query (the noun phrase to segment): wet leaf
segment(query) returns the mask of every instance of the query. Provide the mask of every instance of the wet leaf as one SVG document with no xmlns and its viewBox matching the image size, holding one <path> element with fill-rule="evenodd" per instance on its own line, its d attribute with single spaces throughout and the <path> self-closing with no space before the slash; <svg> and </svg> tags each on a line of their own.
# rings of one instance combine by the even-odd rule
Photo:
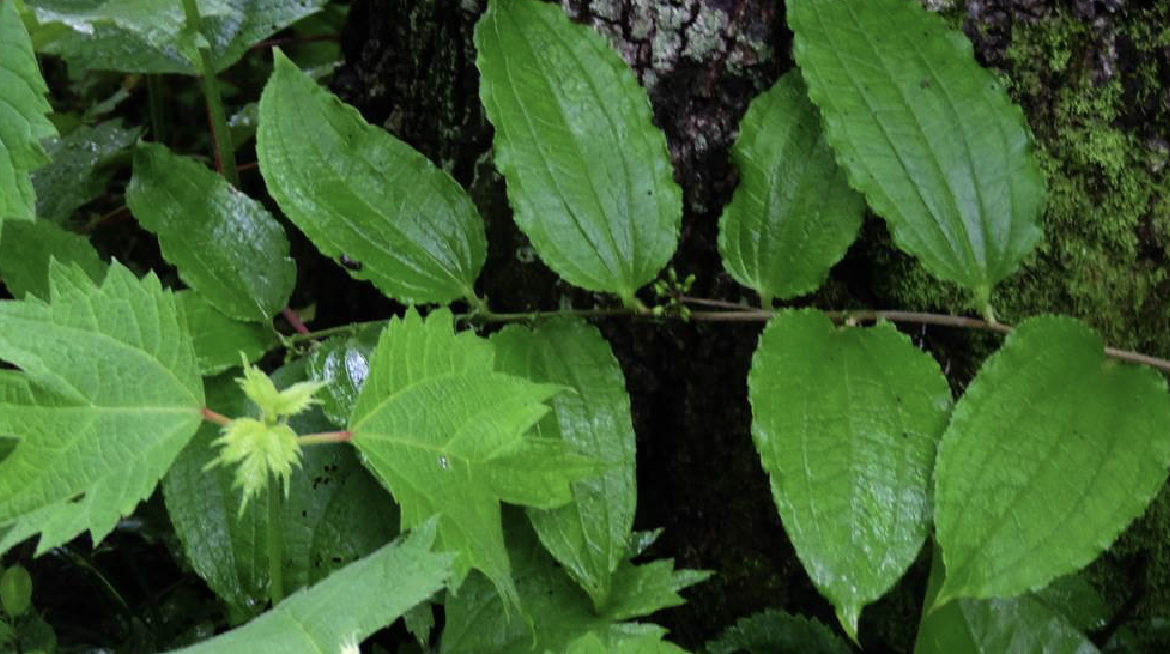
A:
<svg viewBox="0 0 1170 654">
<path fill-rule="evenodd" d="M 932 275 L 963 285 L 984 301 L 992 285 L 1011 274 L 1042 237 L 1038 221 L 1046 191 L 1042 173 L 1031 151 L 1024 115 L 1010 100 L 993 75 L 975 62 L 970 43 L 919 3 L 902 0 L 794 0 L 787 4 L 788 22 L 795 35 L 793 54 L 808 85 L 809 96 L 823 117 L 825 133 L 853 187 L 862 192 L 875 212 L 889 223 L 897 246 L 919 258 Z"/>
<path fill-rule="evenodd" d="M 49 139 L 42 143 L 51 162 L 33 172 L 32 181 L 37 197 L 37 213 L 40 218 L 60 223 L 67 221 L 79 208 L 102 195 L 106 191 L 114 172 L 114 164 L 122 158 L 140 136 L 142 130 L 122 128 L 120 121 L 115 120 L 101 123 L 92 127 L 83 125 L 62 137 Z"/>
<path fill-rule="evenodd" d="M 804 84 L 796 70 L 787 73 L 769 90 L 754 99 L 740 125 L 740 133 L 733 146 L 731 156 L 740 173 L 739 185 L 721 217 L 718 245 L 726 269 L 738 282 L 760 293 L 766 307 L 772 297 L 789 298 L 804 294 L 819 287 L 856 237 L 865 208 L 864 199 L 849 187 L 843 170 L 839 169 L 821 131 L 819 113 L 806 97 Z"/>
<path fill-rule="evenodd" d="M 234 320 L 219 312 L 193 291 L 185 290 L 175 294 L 186 317 L 201 374 L 207 377 L 241 365 L 241 352 L 249 363 L 254 362 L 278 343 L 276 333 L 270 324 Z"/>
<path fill-rule="evenodd" d="M 1165 481 L 1170 458 L 1170 403 L 1165 380 L 1156 372 L 1105 358 L 1100 337 L 1072 318 L 1045 316 L 1024 321 L 985 364 L 958 403 L 939 448 L 935 498 L 936 537 L 943 550 L 947 574 L 938 604 L 957 598 L 1009 597 L 1045 586 L 1055 578 L 1080 569 L 1108 547 L 1132 520 L 1141 514 Z"/>
<path fill-rule="evenodd" d="M 289 256 L 289 245 L 282 226 L 262 205 L 231 186 L 224 178 L 191 159 L 172 154 L 165 146 L 143 142 L 136 150 L 133 175 L 126 193 L 127 205 L 142 226 L 157 235 L 164 257 L 177 268 L 180 278 L 220 312 L 234 319 L 267 322 L 284 307 L 296 283 L 296 265 Z"/>
<path fill-rule="evenodd" d="M 391 624 L 412 607 L 425 600 L 443 587 L 451 569 L 451 556 L 430 551 L 436 535 L 434 523 L 426 523 L 401 540 L 389 545 L 342 569 L 310 588 L 304 589 L 289 597 L 272 610 L 241 627 L 194 646 L 175 651 L 175 654 L 316 654 L 340 652 L 345 643 L 359 643 L 376 631 Z"/>
<path fill-rule="evenodd" d="M 370 360 L 382 330 L 382 324 L 357 329 L 354 333 L 332 337 L 321 342 L 307 357 L 307 368 L 310 380 L 323 383 L 323 387 L 319 394 L 325 416 L 335 425 L 346 424 L 369 371 Z"/>
<path fill-rule="evenodd" d="M 24 370 L 0 372 L 0 432 L 23 439 L 0 464 L 0 526 L 22 518 L 12 529 L 26 537 L 39 531 L 45 533 L 38 546 L 43 551 L 90 529 L 95 542 L 111 530 L 118 520 L 148 494 L 199 426 L 204 391 L 184 318 L 171 292 L 164 291 L 153 274 L 141 280 L 115 262 L 99 287 L 78 268 L 50 268 L 51 300 L 0 301 L 0 357 Z"/>
<path fill-rule="evenodd" d="M 563 651 L 567 654 L 686 654 L 686 651 L 674 644 L 663 640 L 663 634 L 651 634 L 630 636 L 624 635 L 607 635 L 603 638 L 593 631 L 578 638 L 569 644 Z"/>
<path fill-rule="evenodd" d="M 387 133 L 384 129 L 367 124 L 356 110 L 313 82 L 278 50 L 273 74 L 261 97 L 257 152 L 269 191 L 285 213 L 326 256 L 337 258 L 343 255 L 361 262 L 361 267 L 346 267 L 352 277 L 370 281 L 387 296 L 409 303 L 443 303 L 474 295 L 473 284 L 484 262 L 486 246 L 483 223 L 466 192 L 453 179 L 412 148 Z M 313 139 L 305 138 L 305 125 L 313 125 Z"/>
<path fill-rule="evenodd" d="M 761 336 L 749 376 L 753 439 L 769 477 L 775 501 L 795 551 L 818 589 L 835 605 L 841 623 L 855 639 L 861 609 L 883 595 L 914 561 L 927 535 L 930 520 L 929 483 L 937 441 L 945 427 L 951 400 L 950 389 L 936 362 L 890 324 L 885 322 L 871 328 L 836 328 L 827 316 L 815 310 L 785 310 L 775 315 Z"/>
<path fill-rule="evenodd" d="M 530 0 L 493 0 L 475 30 L 482 100 L 495 132 L 495 164 L 506 180 L 515 219 L 546 264 L 566 280 L 588 290 L 613 292 L 629 301 L 639 287 L 652 281 L 676 250 L 682 210 L 682 192 L 672 178 L 672 166 L 663 133 L 653 125 L 649 100 L 630 69 L 593 29 L 571 23 L 559 6 Z"/>
<path fill-rule="evenodd" d="M 853 651 L 848 644 L 825 625 L 816 620 L 774 609 L 767 609 L 741 619 L 704 647 L 703 654 L 772 654 L 777 652 L 799 654 L 849 654 Z"/>
<path fill-rule="evenodd" d="M 525 434 L 549 409 L 542 403 L 563 389 L 551 384 L 539 384 L 493 371 L 494 352 L 490 343 L 470 333 L 455 333 L 452 313 L 442 310 L 430 313 L 425 321 L 411 308 L 404 318 L 391 320 L 380 339 L 349 423 L 353 443 L 362 453 L 368 466 L 387 484 L 401 508 L 403 530 L 439 513 L 439 548 L 459 552 L 456 579 L 461 579 L 472 566 L 484 572 L 511 603 L 517 601 L 500 521 L 500 501 L 551 509 L 571 501 L 570 483 L 598 471 L 595 463 L 571 453 L 565 440 Z"/>
<path fill-rule="evenodd" d="M 0 2 L 0 81 L 0 228 L 5 219 L 34 220 L 36 213 L 36 195 L 28 173 L 49 161 L 39 141 L 57 135 L 56 129 L 45 116 L 53 110 L 45 97 L 48 89 L 41 76 L 28 34 L 13 2 Z"/>
<path fill-rule="evenodd" d="M 193 568 L 238 615 L 253 615 L 262 610 L 268 597 L 267 515 L 263 496 L 239 515 L 240 491 L 233 487 L 234 472 L 227 467 L 205 468 L 216 455 L 212 443 L 220 431 L 218 426 L 206 422 L 172 467 L 162 483 L 168 513 Z M 398 516 L 391 497 L 359 463 L 351 448 L 337 445 L 305 447 L 301 467 L 292 477 L 288 497 L 283 501 L 281 514 L 285 588 L 290 591 L 316 583 L 342 567 L 373 551 L 397 535 Z M 231 374 L 208 381 L 209 406 L 228 416 L 259 416 L 257 408 L 247 401 Z M 330 429 L 318 412 L 292 418 L 290 425 L 301 435 Z M 273 375 L 281 388 L 304 377 L 303 365 L 293 364 Z"/>
<path fill-rule="evenodd" d="M 21 299 L 30 294 L 44 300 L 49 299 L 50 258 L 66 266 L 78 266 L 92 281 L 101 283 L 108 265 L 100 259 L 97 252 L 86 238 L 43 220 L 33 222 L 11 221 L 3 227 L 3 237 L 0 241 L 0 278 L 14 298 Z"/>
<path fill-rule="evenodd" d="M 572 484 L 573 503 L 556 509 L 528 509 L 528 514 L 543 544 L 589 594 L 597 607 L 606 605 L 614 572 L 624 559 L 632 527 L 636 498 L 634 471 L 635 441 L 624 377 L 608 343 L 597 329 L 582 320 L 565 318 L 544 323 L 532 329 L 512 325 L 491 338 L 498 354 L 498 370 L 534 381 L 560 384 L 571 390 L 551 399 L 552 412 L 536 424 L 535 435 L 568 441 L 573 452 L 608 464 L 604 473 Z"/>
</svg>

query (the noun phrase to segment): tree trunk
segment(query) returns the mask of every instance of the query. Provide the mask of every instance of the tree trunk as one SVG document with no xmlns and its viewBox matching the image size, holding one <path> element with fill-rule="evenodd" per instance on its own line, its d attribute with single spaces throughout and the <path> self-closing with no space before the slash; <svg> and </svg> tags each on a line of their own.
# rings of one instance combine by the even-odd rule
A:
<svg viewBox="0 0 1170 654">
<path fill-rule="evenodd" d="M 994 297 L 995 308 L 1009 321 L 1045 312 L 1067 313 L 1089 320 L 1111 343 L 1170 357 L 1170 182 L 1166 167 L 1170 146 L 1170 2 L 1019 0 L 922 0 L 968 34 L 982 63 L 1002 70 L 1011 92 L 1028 114 L 1051 188 L 1044 246 Z M 689 594 L 691 604 L 656 616 L 683 645 L 695 647 L 738 618 L 765 607 L 781 607 L 834 621 L 832 609 L 812 588 L 787 542 L 751 441 L 745 378 L 760 327 L 605 320 L 600 322 L 625 370 L 638 437 L 639 529 L 666 528 L 652 555 L 674 557 L 681 566 L 714 570 L 718 575 Z M 782 5 L 771 0 L 562 0 L 568 15 L 603 32 L 647 89 L 685 194 L 682 240 L 672 265 L 680 276 L 697 275 L 694 294 L 735 300 L 749 294 L 724 274 L 715 245 L 717 219 L 738 180 L 727 153 L 747 104 L 792 65 Z M 343 99 L 450 171 L 472 193 L 488 224 L 489 259 L 479 283 L 496 311 L 555 307 L 566 298 L 579 308 L 609 301 L 561 283 L 541 264 L 511 221 L 503 185 L 490 159 L 491 130 L 480 106 L 471 34 L 486 0 L 357 0 L 342 39 L 347 61 L 333 85 Z M 911 258 L 894 250 L 880 220 L 870 217 L 860 239 L 811 303 L 821 306 L 964 311 L 965 298 L 956 288 L 932 279 Z M 1170 605 L 1170 498 L 1165 497 L 1091 571 L 1114 606 L 1143 616 Z M 910 652 L 926 571 L 921 560 L 897 589 L 864 615 L 862 628 L 868 652 Z M 963 387 L 998 339 L 931 329 L 915 335 L 946 364 L 955 388 Z"/>
</svg>

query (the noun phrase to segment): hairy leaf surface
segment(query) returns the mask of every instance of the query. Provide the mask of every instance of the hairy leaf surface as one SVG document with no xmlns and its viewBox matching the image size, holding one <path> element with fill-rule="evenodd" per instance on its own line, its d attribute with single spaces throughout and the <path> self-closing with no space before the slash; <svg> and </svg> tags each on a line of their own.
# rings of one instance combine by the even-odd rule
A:
<svg viewBox="0 0 1170 654">
<path fill-rule="evenodd" d="M 850 188 L 822 134 L 818 112 L 806 97 L 805 85 L 794 69 L 752 102 L 740 125 L 740 134 L 732 147 L 732 158 L 740 172 L 739 185 L 721 217 L 718 244 L 725 268 L 738 282 L 758 292 L 766 301 L 772 297 L 789 298 L 813 291 L 823 283 L 833 265 L 839 261 L 858 233 L 865 207 L 864 199 Z"/>
<path fill-rule="evenodd" d="M 250 504 L 240 517 L 240 489 L 233 487 L 234 471 L 227 467 L 206 468 L 218 452 L 211 442 L 218 436 L 219 427 L 206 422 L 175 462 L 162 483 L 167 510 L 194 569 L 218 595 L 242 615 L 254 614 L 263 607 L 268 595 L 267 514 L 263 497 Z M 397 534 L 398 517 L 391 497 L 362 466 L 350 447 L 306 447 L 300 469 L 292 476 L 287 499 L 283 500 L 281 516 L 285 588 L 288 592 L 318 582 L 336 570 L 383 546 Z M 227 375 L 208 382 L 209 406 L 224 415 L 259 417 L 259 411 L 245 398 L 237 382 Z M 318 411 L 292 417 L 290 424 L 301 435 L 330 429 Z M 272 379 L 280 389 L 304 378 L 303 363 L 296 362 L 275 372 Z"/>
<path fill-rule="evenodd" d="M 78 208 L 99 197 L 105 192 L 113 174 L 114 163 L 120 160 L 141 134 L 141 130 L 122 127 L 120 121 L 115 120 L 101 123 L 95 126 L 82 125 L 62 137 L 45 140 L 44 146 L 51 163 L 32 172 L 32 182 L 37 198 L 37 214 L 40 218 L 62 223 L 71 217 Z"/>
<path fill-rule="evenodd" d="M 542 403 L 563 389 L 556 385 L 535 383 L 493 371 L 494 352 L 490 343 L 470 333 L 455 333 L 452 313 L 441 309 L 424 320 L 411 309 L 404 318 L 392 320 L 382 334 L 349 424 L 352 440 L 401 506 L 403 530 L 439 513 L 439 544 L 443 550 L 459 552 L 458 578 L 471 566 L 484 572 L 511 602 L 516 598 L 501 526 L 500 501 L 550 509 L 572 501 L 570 483 L 595 471 L 596 465 L 570 452 L 568 444 L 560 439 L 524 435 L 549 409 Z"/>
<path fill-rule="evenodd" d="M 100 282 L 105 274 L 107 266 L 99 257 L 98 253 L 86 238 L 42 219 L 33 222 L 13 221 L 3 227 L 3 237 L 0 241 L 0 277 L 13 297 L 21 299 L 28 293 L 46 301 L 49 297 L 50 258 L 65 266 L 79 266 L 93 282 Z"/>
<path fill-rule="evenodd" d="M 835 605 L 842 624 L 855 638 L 861 608 L 882 596 L 914 561 L 926 537 L 930 521 L 929 480 L 938 438 L 944 429 L 951 400 L 949 387 L 936 362 L 887 322 L 871 328 L 836 328 L 827 316 L 815 310 L 786 310 L 776 315 L 761 336 L 748 381 L 753 415 L 752 436 L 771 481 L 773 496 L 797 554 L 815 584 Z"/>
<path fill-rule="evenodd" d="M 26 0 L 27 4 L 35 8 L 38 21 L 43 24 L 56 24 L 68 29 L 68 33 L 45 44 L 45 52 L 61 55 L 72 63 L 88 68 L 147 73 L 175 73 L 196 74 L 198 67 L 197 42 L 205 38 L 196 36 L 186 28 L 183 7 L 180 1 L 166 2 L 158 0 Z M 211 48 L 215 71 L 221 71 L 238 61 L 249 47 L 304 17 L 320 10 L 328 0 L 196 0 L 203 19 L 203 33 Z"/>
<path fill-rule="evenodd" d="M 926 11 L 920 3 L 897 0 L 797 0 L 787 3 L 789 24 L 795 33 L 794 56 L 808 85 L 809 95 L 823 117 L 826 136 L 854 187 L 863 193 L 872 208 L 890 224 L 897 245 L 920 259 L 933 275 L 965 286 L 984 298 L 995 283 L 1011 274 L 1042 237 L 1038 221 L 1046 193 L 1043 175 L 1029 147 L 1029 137 L 1022 111 L 1013 105 L 992 74 L 975 63 L 971 47 L 962 34 L 948 30 L 941 18 Z"/>
<path fill-rule="evenodd" d="M 573 483 L 573 503 L 556 509 L 528 509 L 528 514 L 543 544 L 589 594 L 597 607 L 606 605 L 614 572 L 625 557 L 636 506 L 635 465 L 635 441 L 624 377 L 608 343 L 596 328 L 581 320 L 564 318 L 545 323 L 533 329 L 511 326 L 491 337 L 498 354 L 498 369 L 534 381 L 562 384 L 570 390 L 551 399 L 552 412 L 537 424 L 535 433 L 541 437 L 560 438 L 569 443 L 573 452 L 608 464 L 603 474 Z"/>
<path fill-rule="evenodd" d="M 221 176 L 194 160 L 176 155 L 163 145 L 143 143 L 135 150 L 134 173 L 126 192 L 127 205 L 142 226 L 157 235 L 163 256 L 177 268 L 180 278 L 219 311 L 232 318 L 266 323 L 284 307 L 296 283 L 296 265 L 289 256 L 289 245 L 282 226 L 261 204 L 233 187 Z"/>
<path fill-rule="evenodd" d="M 483 223 L 466 192 L 447 173 L 439 169 L 418 152 L 380 128 L 367 124 L 356 110 L 313 82 L 282 54 L 277 52 L 274 72 L 261 97 L 257 150 L 267 187 L 284 212 L 326 256 L 337 257 L 344 255 L 361 263 L 347 270 L 353 277 L 371 281 L 382 293 L 405 302 L 445 302 L 475 295 L 472 286 L 484 262 L 486 247 Z"/>
<path fill-rule="evenodd" d="M 636 289 L 652 280 L 675 252 L 682 210 L 682 192 L 672 179 L 672 168 L 663 133 L 653 125 L 650 103 L 630 69 L 593 29 L 571 23 L 559 6 L 528 0 L 493 0 L 475 30 L 482 101 L 495 130 L 495 164 L 506 179 L 516 222 L 532 242 L 540 257 L 565 280 L 589 290 L 611 292 L 630 299 Z"/>
<path fill-rule="evenodd" d="M 52 110 L 46 98 L 48 88 L 41 76 L 28 34 L 13 2 L 0 2 L 0 227 L 5 219 L 34 220 L 36 213 L 36 195 L 28 173 L 49 161 L 39 141 L 57 135 L 56 127 L 44 116 Z"/>
<path fill-rule="evenodd" d="M 937 540 L 942 547 L 947 573 L 938 604 L 954 599 L 1011 597 L 1044 586 L 1057 577 L 1079 569 L 1108 547 L 1132 520 L 1142 513 L 1166 479 L 1170 456 L 1170 403 L 1165 380 L 1154 371 L 1105 358 L 1100 337 L 1071 318 L 1044 316 L 1025 321 L 1008 337 L 1004 346 L 988 359 L 955 408 L 953 418 L 941 442 L 936 473 L 935 514 Z"/>
<path fill-rule="evenodd" d="M 297 592 L 266 613 L 246 625 L 207 641 L 175 652 L 181 654 L 332 654 L 342 652 L 342 646 L 348 643 L 358 644 L 377 630 L 389 625 L 412 607 L 425 600 L 443 587 L 451 569 L 451 555 L 431 552 L 436 533 L 433 523 L 427 523 L 407 536 L 336 572 L 314 586 Z"/>
<path fill-rule="evenodd" d="M 774 609 L 767 609 L 741 619 L 704 647 L 703 654 L 769 654 L 777 652 L 807 654 L 849 654 L 853 651 L 848 644 L 825 625 L 816 620 Z"/>
<path fill-rule="evenodd" d="M 154 488 L 155 484 L 199 426 L 203 389 L 185 320 L 172 294 L 163 290 L 153 275 L 140 280 L 115 262 L 99 287 L 78 268 L 52 267 L 50 301 L 33 298 L 0 303 L 0 358 L 21 367 L 23 373 L 6 372 L 0 380 L 0 432 L 22 438 L 15 450 L 0 463 L 0 525 L 37 511 L 32 528 L 45 531 L 42 549 L 69 531 L 71 536 L 88 527 L 97 541 Z"/>
<path fill-rule="evenodd" d="M 671 561 L 655 561 L 650 572 L 626 562 L 619 568 L 610 599 L 615 606 L 640 607 L 637 611 L 614 612 L 608 609 L 596 610 L 588 595 L 572 580 L 542 546 L 529 526 L 518 519 L 508 521 L 509 551 L 515 560 L 515 577 L 525 615 L 507 609 L 493 586 L 482 576 L 472 575 L 457 594 L 449 595 L 445 604 L 446 621 L 440 644 L 440 654 L 538 654 L 561 651 L 572 641 L 591 632 L 610 644 L 627 638 L 664 635 L 664 630 L 656 625 L 626 622 L 668 607 L 681 605 L 683 601 L 677 592 L 707 577 L 705 573 L 687 570 L 675 571 Z M 628 574 L 647 583 L 627 583 L 620 581 Z"/>
</svg>

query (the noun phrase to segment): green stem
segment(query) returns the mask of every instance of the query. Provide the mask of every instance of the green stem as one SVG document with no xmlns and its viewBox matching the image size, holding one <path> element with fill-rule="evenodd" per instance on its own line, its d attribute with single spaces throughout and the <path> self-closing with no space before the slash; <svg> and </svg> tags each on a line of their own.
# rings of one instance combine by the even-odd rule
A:
<svg viewBox="0 0 1170 654">
<path fill-rule="evenodd" d="M 150 115 L 152 137 L 155 142 L 165 143 L 166 138 L 163 99 L 163 94 L 159 75 L 149 74 L 145 76 Z"/>
<path fill-rule="evenodd" d="M 217 165 L 220 172 L 233 186 L 238 186 L 238 171 L 230 132 L 227 123 L 222 100 L 216 78 L 216 73 L 210 47 L 199 47 L 199 70 L 215 147 Z M 198 34 L 202 34 L 202 20 L 195 0 L 181 0 L 189 27 Z"/>
<path fill-rule="evenodd" d="M 267 492 L 267 552 L 271 603 L 274 607 L 284 598 L 283 575 L 283 559 L 282 498 L 279 479 L 270 476 Z"/>
</svg>

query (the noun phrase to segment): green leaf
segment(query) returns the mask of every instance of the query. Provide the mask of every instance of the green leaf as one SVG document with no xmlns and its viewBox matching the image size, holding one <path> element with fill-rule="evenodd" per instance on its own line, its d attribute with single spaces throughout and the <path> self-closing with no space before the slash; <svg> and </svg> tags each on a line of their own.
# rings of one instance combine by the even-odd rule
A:
<svg viewBox="0 0 1170 654">
<path fill-rule="evenodd" d="M 200 644 L 179 650 L 175 654 L 251 654 L 255 652 L 279 652 L 283 654 L 319 654 L 340 652 L 344 644 L 358 642 L 395 621 L 398 617 L 442 588 L 451 571 L 451 556 L 430 552 L 435 536 L 434 523 L 426 523 L 403 539 L 343 568 L 311 588 L 302 590 L 286 599 L 273 609 L 244 626 Z"/>
<path fill-rule="evenodd" d="M 1074 319 L 1048 316 L 1027 320 L 1008 336 L 1005 345 L 986 362 L 957 405 L 939 449 L 935 498 L 936 533 L 949 571 L 938 604 L 952 599 L 1009 597 L 1043 587 L 1057 577 L 1082 568 L 1107 547 L 1135 517 L 1139 516 L 1165 481 L 1170 460 L 1170 403 L 1165 380 L 1152 370 L 1105 359 L 1100 337 Z"/>
<path fill-rule="evenodd" d="M 165 146 L 143 142 L 135 152 L 134 173 L 126 192 L 127 205 L 143 227 L 157 235 L 163 256 L 178 269 L 180 278 L 217 309 L 232 319 L 266 322 L 284 307 L 296 283 L 296 265 L 289 256 L 289 245 L 282 227 L 262 205 L 231 186 L 224 178 L 191 159 L 172 154 Z"/>
<path fill-rule="evenodd" d="M 566 440 L 573 452 L 608 464 L 604 474 L 573 483 L 573 503 L 556 509 L 528 509 L 528 514 L 543 544 L 582 586 L 598 607 L 606 605 L 613 573 L 625 557 L 633 521 L 636 500 L 635 477 L 635 437 L 630 415 L 630 403 L 622 371 L 608 344 L 598 330 L 582 320 L 565 318 L 545 323 L 533 329 L 511 325 L 491 338 L 498 354 L 498 370 L 534 381 L 561 384 L 574 392 L 560 394 L 551 400 L 553 411 L 537 424 L 535 433 L 539 436 Z"/>
<path fill-rule="evenodd" d="M 490 343 L 470 333 L 454 333 L 453 315 L 444 309 L 433 313 L 424 322 L 412 308 L 404 318 L 390 321 L 379 342 L 349 424 L 353 441 L 375 473 L 387 484 L 401 508 L 403 530 L 439 513 L 439 540 L 442 550 L 459 552 L 457 580 L 472 566 L 484 572 L 510 601 L 516 599 L 500 519 L 500 501 L 549 509 L 571 501 L 570 483 L 595 471 L 595 465 L 571 453 L 564 440 L 524 435 L 549 409 L 542 403 L 562 389 L 557 385 L 537 384 L 493 371 L 494 352 Z"/>
<path fill-rule="evenodd" d="M 270 324 L 234 320 L 219 312 L 193 291 L 185 290 L 174 293 L 186 317 L 201 375 L 214 375 L 241 364 L 241 352 L 249 363 L 254 362 L 278 343 L 277 336 Z"/>
<path fill-rule="evenodd" d="M 629 68 L 594 29 L 571 23 L 559 6 L 532 0 L 493 0 L 475 28 L 482 101 L 495 131 L 495 164 L 505 178 L 516 221 L 547 265 L 569 282 L 588 290 L 612 292 L 631 300 L 636 289 L 653 280 L 675 251 L 682 211 L 682 192 L 672 178 L 671 161 L 662 132 L 653 125 L 650 102 Z"/>
<path fill-rule="evenodd" d="M 594 633 L 607 642 L 629 637 L 662 635 L 665 631 L 657 625 L 623 622 L 683 603 L 676 592 L 694 581 L 695 571 L 674 571 L 670 561 L 659 561 L 650 575 L 639 572 L 643 567 L 622 563 L 610 599 L 615 606 L 642 607 L 638 613 L 615 613 L 609 610 L 596 611 L 587 594 L 573 581 L 540 544 L 531 528 L 520 520 L 508 519 L 507 524 L 509 550 L 515 563 L 515 578 L 525 616 L 508 610 L 495 588 L 482 576 L 472 574 L 456 594 L 448 594 L 445 606 L 446 619 L 440 647 L 441 654 L 539 654 L 562 651 L 570 642 L 585 634 Z M 663 583 L 641 584 L 621 581 L 627 573 L 641 580 L 656 576 Z M 648 587 L 662 588 L 673 587 L 669 595 L 653 591 L 641 594 Z M 667 572 L 667 580 L 659 575 Z"/>
<path fill-rule="evenodd" d="M 772 297 L 788 298 L 807 293 L 819 287 L 856 237 L 865 208 L 864 199 L 849 187 L 843 170 L 839 169 L 823 136 L 816 108 L 808 101 L 800 74 L 794 70 L 786 74 L 768 91 L 754 99 L 741 123 L 740 134 L 732 147 L 732 158 L 740 172 L 739 185 L 721 217 L 718 244 L 725 268 L 738 282 L 759 292 L 767 307 Z"/>
<path fill-rule="evenodd" d="M 218 436 L 219 427 L 208 422 L 179 456 L 162 483 L 168 513 L 193 568 L 238 615 L 253 615 L 262 608 L 268 596 L 267 514 L 263 497 L 253 503 L 239 516 L 240 492 L 233 487 L 234 471 L 221 467 L 205 469 L 216 455 L 211 443 Z M 338 446 L 315 446 L 304 449 L 301 468 L 292 478 L 288 497 L 282 503 L 284 582 L 288 591 L 316 583 L 343 566 L 375 550 L 397 534 L 397 514 L 390 496 L 359 463 L 351 448 Z M 234 416 L 259 416 L 257 408 L 247 402 L 237 383 L 228 375 L 208 381 L 209 406 L 222 414 Z M 292 418 L 290 425 L 299 433 L 313 433 L 330 428 L 319 413 L 311 412 Z M 275 381 L 291 383 L 303 376 L 303 367 L 295 364 L 275 373 Z"/>
<path fill-rule="evenodd" d="M 99 197 L 105 192 L 113 175 L 114 165 L 138 139 L 142 130 L 122 128 L 120 120 L 102 122 L 92 127 L 83 125 L 62 137 L 47 139 L 43 144 L 51 163 L 33 172 L 32 182 L 37 198 L 37 213 L 39 217 L 59 223 L 65 222 L 82 206 Z"/>
<path fill-rule="evenodd" d="M 10 222 L 3 228 L 3 237 L 0 241 L 0 278 L 13 296 L 18 299 L 30 294 L 44 300 L 49 298 L 49 282 L 50 260 L 55 258 L 58 263 L 68 266 L 77 265 L 93 282 L 101 282 L 108 265 L 100 259 L 98 253 L 86 238 L 43 220 L 32 222 Z"/>
<path fill-rule="evenodd" d="M 735 654 L 742 652 L 749 654 L 850 654 L 852 650 L 849 645 L 819 621 L 773 609 L 767 609 L 739 620 L 732 626 L 728 628 L 716 639 L 706 644 L 702 654 Z"/>
<path fill-rule="evenodd" d="M 15 565 L 3 571 L 0 575 L 0 607 L 11 617 L 17 617 L 25 613 L 31 605 L 32 585 L 31 577 L 25 568 L 19 565 Z"/>
<path fill-rule="evenodd" d="M 53 40 L 44 47 L 47 53 L 61 55 L 72 63 L 88 68 L 147 73 L 176 73 L 195 74 L 197 70 L 196 38 L 185 26 L 185 17 L 181 1 L 161 2 L 157 0 L 26 0 L 27 4 L 36 8 L 36 17 L 41 24 L 58 25 L 69 29 L 68 33 Z M 203 19 L 203 33 L 211 47 L 215 70 L 222 71 L 239 60 L 249 47 L 323 7 L 328 0 L 196 0 Z"/>
<path fill-rule="evenodd" d="M 815 310 L 786 310 L 775 315 L 761 336 L 748 380 L 753 416 L 753 439 L 771 483 L 774 498 L 795 551 L 817 587 L 835 605 L 841 623 L 855 639 L 861 609 L 883 595 L 914 561 L 926 537 L 930 521 L 929 482 L 937 441 L 945 426 L 951 399 L 949 387 L 936 362 L 887 322 L 872 328 L 836 328 L 827 316 Z"/>
<path fill-rule="evenodd" d="M 352 334 L 332 337 L 321 342 L 307 357 L 308 379 L 325 384 L 319 394 L 324 415 L 335 425 L 346 424 L 369 371 L 370 360 L 382 330 L 382 325 L 370 325 L 356 329 Z"/>
<path fill-rule="evenodd" d="M 99 288 L 80 269 L 55 266 L 50 270 L 51 298 L 48 303 L 34 298 L 0 303 L 0 358 L 23 368 L 23 373 L 7 371 L 0 375 L 0 433 L 15 435 L 23 440 L 0 464 L 0 526 L 26 515 L 13 529 L 27 536 L 38 531 L 45 533 L 39 545 L 42 551 L 89 529 L 97 542 L 150 491 L 199 426 L 204 393 L 184 317 L 171 294 L 163 290 L 153 274 L 140 281 L 118 263 L 113 264 Z"/>
<path fill-rule="evenodd" d="M 568 645 L 564 650 L 565 654 L 686 654 L 686 650 L 663 640 L 660 633 L 633 636 L 623 635 L 608 635 L 604 640 L 595 632 L 591 632 L 579 637 Z"/>
<path fill-rule="evenodd" d="M 382 293 L 404 302 L 443 303 L 474 295 L 473 284 L 485 259 L 486 245 L 483 223 L 466 192 L 449 176 L 408 145 L 364 121 L 358 112 L 318 85 L 277 50 L 274 72 L 261 96 L 257 151 L 267 187 L 284 212 L 325 255 L 336 258 L 343 254 L 362 263 L 359 269 L 347 269 L 352 277 L 371 281 Z M 305 125 L 313 125 L 313 139 L 305 138 Z"/>
<path fill-rule="evenodd" d="M 43 139 L 58 135 L 55 128 L 44 115 L 52 111 L 45 97 L 48 89 L 41 76 L 28 34 L 13 2 L 0 2 L 0 227 L 5 219 L 33 220 L 35 216 L 36 200 L 34 188 L 29 177 L 29 172 L 49 162 L 40 142 Z"/>
<path fill-rule="evenodd" d="M 1015 598 L 996 600 L 960 600 L 948 603 L 924 615 L 916 640 L 914 654 L 1094 654 L 1099 651 L 1091 642 L 1038 594 L 1027 594 Z M 928 606 L 935 600 L 945 573 L 939 557 L 934 556 L 927 594 Z"/>
<path fill-rule="evenodd" d="M 1030 149 L 1028 132 L 1022 111 L 1013 105 L 993 75 L 975 62 L 971 47 L 962 34 L 947 29 L 941 17 L 928 13 L 920 3 L 903 0 L 794 0 L 788 3 L 788 22 L 795 35 L 793 54 L 807 83 L 809 95 L 823 116 L 825 133 L 853 187 L 862 192 L 875 212 L 889 222 L 897 245 L 920 259 L 933 275 L 963 285 L 984 299 L 995 283 L 1011 274 L 1042 237 L 1038 221 L 1046 191 L 1042 173 Z"/>
</svg>

